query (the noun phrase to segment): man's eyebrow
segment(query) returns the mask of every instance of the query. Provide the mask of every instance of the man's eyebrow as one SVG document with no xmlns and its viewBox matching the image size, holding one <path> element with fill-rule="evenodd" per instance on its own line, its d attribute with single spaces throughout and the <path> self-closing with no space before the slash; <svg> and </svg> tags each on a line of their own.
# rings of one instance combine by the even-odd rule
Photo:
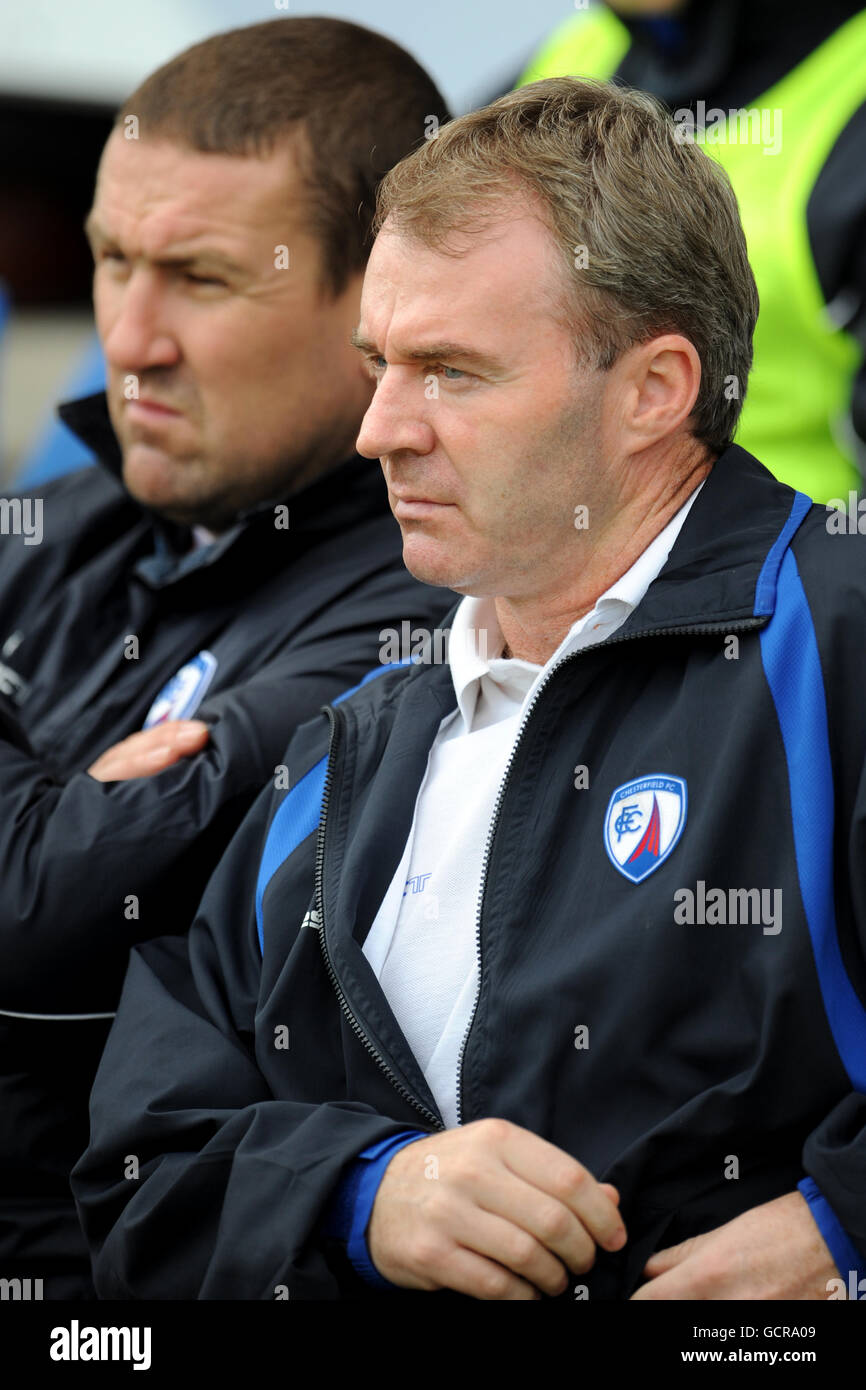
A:
<svg viewBox="0 0 866 1390">
<path fill-rule="evenodd" d="M 239 274 L 249 274 L 249 268 L 238 263 L 222 252 L 212 248 L 202 248 L 201 250 L 189 252 L 167 252 L 153 258 L 155 264 L 181 269 L 193 267 L 207 267 Z"/>
<path fill-rule="evenodd" d="M 489 368 L 501 366 L 499 359 L 469 346 L 452 341 L 445 340 L 432 342 L 398 353 L 401 359 L 425 362 L 454 359 Z M 352 344 L 361 351 L 372 355 L 379 354 L 380 350 L 377 345 L 354 330 L 351 337 Z"/>
<path fill-rule="evenodd" d="M 357 329 L 353 329 L 350 338 L 352 345 L 362 352 L 373 354 L 379 350 L 373 342 L 362 335 Z"/>
</svg>

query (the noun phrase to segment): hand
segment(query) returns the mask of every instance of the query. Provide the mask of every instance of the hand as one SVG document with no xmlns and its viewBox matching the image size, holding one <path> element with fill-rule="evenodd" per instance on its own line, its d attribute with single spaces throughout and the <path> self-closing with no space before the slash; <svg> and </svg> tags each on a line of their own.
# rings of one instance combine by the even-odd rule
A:
<svg viewBox="0 0 866 1390">
<path fill-rule="evenodd" d="M 372 1260 L 383 1276 L 399 1286 L 428 1291 L 446 1287 L 485 1300 L 528 1300 L 564 1292 L 571 1272 L 583 1273 L 594 1264 L 596 1245 L 619 1251 L 627 1237 L 618 1209 L 619 1194 L 611 1185 L 598 1183 L 590 1172 L 568 1154 L 529 1131 L 501 1119 L 485 1119 L 413 1142 L 397 1152 L 387 1167 L 376 1196 L 366 1237 Z"/>
<path fill-rule="evenodd" d="M 201 721 L 177 721 L 163 723 L 148 730 L 135 733 L 106 750 L 87 770 L 90 776 L 103 782 L 137 779 L 151 775 L 202 749 L 209 739 L 209 727 Z"/>
<path fill-rule="evenodd" d="M 839 1273 L 802 1193 L 795 1191 L 751 1209 L 714 1230 L 654 1254 L 643 1270 L 649 1281 L 632 1295 L 633 1300 L 814 1300 L 828 1299 L 827 1282 Z"/>
</svg>

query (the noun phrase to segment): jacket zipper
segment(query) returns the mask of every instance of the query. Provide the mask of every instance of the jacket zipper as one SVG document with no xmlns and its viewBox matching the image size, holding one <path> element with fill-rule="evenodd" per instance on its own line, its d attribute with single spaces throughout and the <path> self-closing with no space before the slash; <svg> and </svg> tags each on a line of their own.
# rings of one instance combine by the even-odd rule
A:
<svg viewBox="0 0 866 1390">
<path fill-rule="evenodd" d="M 315 868 L 315 893 L 318 912 L 318 923 L 309 923 L 317 928 L 327 973 L 338 999 L 342 1011 L 356 1036 L 403 1099 L 422 1115 L 436 1130 L 444 1130 L 445 1126 L 442 1120 L 412 1094 L 390 1067 L 381 1053 L 365 1032 L 351 1008 L 334 969 L 327 947 L 324 914 L 323 870 L 326 822 L 333 775 L 334 761 L 338 739 L 338 712 L 328 705 L 326 709 L 331 725 L 326 773 L 317 841 Z"/>
<path fill-rule="evenodd" d="M 481 925 L 487 882 L 487 874 L 492 844 L 498 825 L 499 817 L 511 770 L 529 720 L 542 693 L 549 685 L 554 676 L 566 666 L 586 652 L 628 641 L 663 636 L 728 634 L 764 626 L 769 619 L 763 617 L 742 620 L 730 624 L 698 625 L 676 628 L 658 628 L 618 637 L 614 636 L 602 643 L 597 643 L 571 653 L 550 670 L 536 691 L 521 721 L 500 785 L 485 844 L 476 918 L 476 955 L 478 979 L 471 1015 L 461 1043 L 457 1064 L 457 1085 L 456 1112 L 458 1125 L 463 1124 L 462 1113 L 463 1066 L 465 1052 L 477 1010 L 481 986 Z"/>
</svg>

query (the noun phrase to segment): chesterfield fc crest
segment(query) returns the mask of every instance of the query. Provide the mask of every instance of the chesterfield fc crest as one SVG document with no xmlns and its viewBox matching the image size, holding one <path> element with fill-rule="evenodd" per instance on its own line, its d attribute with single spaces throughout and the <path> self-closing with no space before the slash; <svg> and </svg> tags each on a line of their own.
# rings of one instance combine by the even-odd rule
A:
<svg viewBox="0 0 866 1390">
<path fill-rule="evenodd" d="M 684 779 L 666 774 L 651 774 L 622 785 L 614 791 L 607 808 L 604 830 L 605 847 L 610 860 L 621 874 L 638 884 L 655 870 L 669 855 L 677 844 L 685 824 L 687 812 L 687 786 Z"/>
</svg>

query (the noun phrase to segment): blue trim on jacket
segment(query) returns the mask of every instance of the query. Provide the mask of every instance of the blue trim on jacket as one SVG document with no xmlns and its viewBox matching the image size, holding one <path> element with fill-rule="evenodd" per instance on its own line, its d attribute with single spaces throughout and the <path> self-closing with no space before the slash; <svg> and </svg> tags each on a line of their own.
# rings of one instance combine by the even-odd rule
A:
<svg viewBox="0 0 866 1390">
<path fill-rule="evenodd" d="M 795 852 L 802 900 L 808 923 L 819 982 L 831 1032 L 843 1064 L 855 1091 L 866 1092 L 866 1011 L 847 975 L 839 946 L 835 915 L 833 866 L 834 789 L 822 668 L 811 614 L 792 550 L 787 551 L 779 568 L 775 614 L 760 635 L 763 666 L 777 711 L 787 761 Z"/>
<path fill-rule="evenodd" d="M 260 863 L 256 888 L 255 907 L 260 950 L 264 952 L 263 919 L 263 897 L 269 883 L 280 867 L 303 841 L 316 830 L 320 817 L 328 760 L 326 755 L 290 790 L 280 805 L 271 823 Z M 406 662 L 382 664 L 368 672 L 358 684 L 340 694 L 332 703 L 336 705 L 348 698 L 369 682 L 387 672 L 412 663 Z"/>
<path fill-rule="evenodd" d="M 810 1211 L 844 1280 L 848 1282 L 850 1272 L 854 1271 L 858 1281 L 866 1275 L 866 1262 L 851 1241 L 821 1190 L 811 1177 L 807 1177 L 798 1182 L 798 1187 L 808 1203 Z"/>
<path fill-rule="evenodd" d="M 797 492 L 787 521 L 767 555 L 756 585 L 754 612 L 755 616 L 771 615 L 775 612 L 778 579 L 780 570 L 793 536 L 813 504 L 811 499 L 805 493 Z"/>
<path fill-rule="evenodd" d="M 319 822 L 328 761 L 326 754 L 291 790 L 280 805 L 270 827 L 260 864 L 256 888 L 255 906 L 260 950 L 264 953 L 263 916 L 263 895 L 270 881 L 279 868 L 303 840 L 315 830 Z"/>
<path fill-rule="evenodd" d="M 426 1131 L 407 1130 L 380 1141 L 361 1152 L 345 1173 L 333 1197 L 324 1226 L 325 1234 L 345 1242 L 347 1256 L 356 1272 L 369 1284 L 380 1291 L 390 1291 L 397 1287 L 381 1275 L 372 1260 L 366 1240 L 366 1233 L 376 1196 L 387 1166 L 398 1151 L 409 1144 L 428 1136 Z"/>
</svg>

